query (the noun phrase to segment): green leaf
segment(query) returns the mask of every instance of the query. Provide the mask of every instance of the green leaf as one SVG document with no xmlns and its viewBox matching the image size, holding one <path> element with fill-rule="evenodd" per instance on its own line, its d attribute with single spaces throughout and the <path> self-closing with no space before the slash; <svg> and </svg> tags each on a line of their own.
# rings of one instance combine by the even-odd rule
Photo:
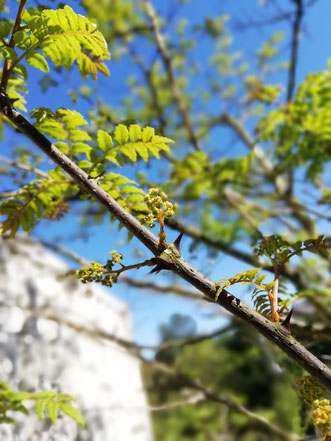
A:
<svg viewBox="0 0 331 441">
<path fill-rule="evenodd" d="M 52 424 L 56 424 L 58 415 L 58 411 L 60 404 L 59 402 L 53 400 L 49 400 L 47 404 L 47 412 Z"/>
<path fill-rule="evenodd" d="M 75 156 L 76 155 L 83 153 L 87 156 L 92 149 L 90 145 L 81 142 L 77 142 L 72 144 L 72 152 Z"/>
<path fill-rule="evenodd" d="M 119 166 L 121 166 L 121 164 L 118 159 L 117 153 L 116 151 L 112 151 L 108 153 L 107 153 L 105 157 L 108 160 L 114 163 Z"/>
<path fill-rule="evenodd" d="M 134 124 L 129 126 L 129 132 L 130 140 L 133 142 L 139 141 L 141 138 L 141 130 L 140 126 Z"/>
<path fill-rule="evenodd" d="M 127 127 L 122 124 L 119 124 L 115 129 L 114 133 L 114 137 L 117 143 L 121 145 L 126 143 L 128 140 L 129 135 Z"/>
<path fill-rule="evenodd" d="M 70 139 L 72 142 L 81 141 L 86 141 L 91 140 L 91 138 L 87 132 L 82 130 L 70 130 L 69 135 Z"/>
<path fill-rule="evenodd" d="M 16 65 L 13 71 L 18 75 L 21 77 L 25 80 L 28 78 L 28 75 L 26 67 L 22 64 L 17 64 L 19 65 Z"/>
<path fill-rule="evenodd" d="M 144 144 L 146 143 L 140 142 L 134 142 L 136 143 L 132 143 L 132 145 L 139 154 L 144 161 L 147 161 L 148 159 L 148 147 Z"/>
<path fill-rule="evenodd" d="M 38 43 L 38 39 L 33 35 L 32 34 L 28 34 L 26 30 L 16 31 L 13 37 L 15 42 L 15 44 L 18 48 L 22 50 L 26 50 L 30 48 Z"/>
<path fill-rule="evenodd" d="M 0 22 L 0 36 L 1 38 L 5 38 L 8 37 L 13 26 L 13 23 L 10 21 L 6 19 L 2 19 Z"/>
<path fill-rule="evenodd" d="M 45 399 L 40 399 L 36 401 L 35 411 L 37 415 L 40 419 L 44 419 L 44 413 L 45 407 L 48 401 L 48 398 L 43 398 Z"/>
<path fill-rule="evenodd" d="M 60 140 L 64 140 L 68 137 L 66 131 L 63 126 L 59 121 L 55 120 L 48 119 L 46 120 L 45 120 L 40 123 L 36 123 L 35 125 L 37 129 L 48 135 L 53 138 Z"/>
<path fill-rule="evenodd" d="M 258 283 L 262 283 L 262 282 L 267 276 L 268 275 L 263 275 L 258 277 L 254 280 Z"/>
<path fill-rule="evenodd" d="M 147 142 L 151 140 L 154 135 L 154 129 L 150 127 L 145 127 L 142 132 L 142 136 L 141 137 L 143 142 Z"/>
<path fill-rule="evenodd" d="M 99 130 L 97 136 L 97 140 L 99 148 L 104 152 L 106 152 L 111 149 L 113 145 L 112 138 L 108 133 L 102 130 Z"/>
<path fill-rule="evenodd" d="M 5 59 L 10 63 L 16 61 L 17 57 L 17 55 L 14 49 L 9 47 L 3 47 L 2 46 L 1 51 Z"/>
<path fill-rule="evenodd" d="M 62 9 L 55 10 L 49 9 L 40 10 L 31 8 L 23 13 L 23 20 L 27 25 L 33 37 L 37 39 L 39 47 L 41 48 L 45 57 L 47 56 L 54 62 L 56 66 L 65 66 L 68 70 L 76 60 L 80 73 L 85 79 L 90 73 L 95 80 L 98 72 L 99 71 L 109 76 L 109 71 L 102 61 L 110 58 L 106 42 L 102 35 L 90 21 L 85 17 L 76 13 L 67 5 Z"/>
<path fill-rule="evenodd" d="M 63 108 L 58 108 L 60 109 L 57 109 L 56 113 L 61 119 L 65 125 L 67 130 L 71 130 L 83 125 L 87 125 L 88 123 L 87 122 L 80 113 L 76 111 Z"/>
<path fill-rule="evenodd" d="M 83 429 L 85 426 L 85 422 L 83 417 L 81 413 L 75 408 L 71 405 L 66 403 L 61 403 L 60 406 L 61 411 L 70 417 L 79 424 Z"/>
<path fill-rule="evenodd" d="M 81 161 L 77 161 L 77 166 L 83 169 L 84 169 L 88 168 L 92 166 L 92 163 L 90 161 L 84 160 L 79 160 Z"/>
<path fill-rule="evenodd" d="M 126 145 L 121 146 L 120 151 L 132 161 L 135 162 L 137 159 L 137 155 L 135 150 L 132 145 L 128 144 L 124 144 Z"/>
<path fill-rule="evenodd" d="M 26 61 L 31 65 L 35 67 L 44 72 L 49 72 L 49 69 L 48 64 L 44 57 L 39 53 L 35 51 L 31 51 L 33 52 L 29 52 L 26 57 Z"/>
</svg>

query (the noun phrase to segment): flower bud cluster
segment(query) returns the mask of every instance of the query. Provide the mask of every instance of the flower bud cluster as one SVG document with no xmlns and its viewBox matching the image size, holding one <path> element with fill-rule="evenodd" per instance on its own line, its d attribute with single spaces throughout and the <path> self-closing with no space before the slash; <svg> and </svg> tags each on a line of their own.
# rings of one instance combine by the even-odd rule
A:
<svg viewBox="0 0 331 441">
<path fill-rule="evenodd" d="M 155 226 L 154 222 L 159 219 L 160 212 L 162 214 L 163 218 L 170 217 L 174 216 L 176 209 L 177 211 L 177 206 L 169 201 L 168 200 L 168 196 L 163 192 L 159 193 L 159 188 L 151 188 L 145 196 L 144 200 L 150 212 L 145 218 L 145 222 L 150 228 Z"/>
<path fill-rule="evenodd" d="M 326 394 L 326 390 L 323 385 L 316 380 L 312 377 L 306 374 L 303 378 L 298 380 L 296 384 L 297 384 L 298 391 L 299 395 L 303 398 L 304 402 L 310 406 L 313 402 Z"/>
<path fill-rule="evenodd" d="M 116 250 L 112 250 L 110 253 L 110 254 L 112 257 L 112 262 L 115 263 L 120 264 L 123 257 L 122 254 L 118 253 Z"/>
<path fill-rule="evenodd" d="M 331 405 L 330 400 L 326 399 L 316 400 L 312 403 L 315 410 L 313 410 L 312 415 L 314 421 L 314 425 L 326 436 L 331 434 Z"/>
<path fill-rule="evenodd" d="M 111 287 L 113 283 L 116 283 L 117 279 L 116 271 L 112 269 L 115 263 L 120 264 L 122 259 L 122 255 L 114 250 L 110 252 L 112 258 L 107 260 L 105 266 L 98 262 L 92 261 L 90 266 L 83 266 L 80 270 L 76 271 L 76 277 L 81 280 L 84 284 L 92 282 L 100 283 L 104 286 Z"/>
</svg>

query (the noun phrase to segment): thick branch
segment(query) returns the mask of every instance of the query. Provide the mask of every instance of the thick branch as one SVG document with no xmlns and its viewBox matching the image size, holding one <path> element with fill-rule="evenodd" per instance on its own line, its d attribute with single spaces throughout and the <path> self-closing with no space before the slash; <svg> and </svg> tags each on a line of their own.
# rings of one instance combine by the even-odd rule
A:
<svg viewBox="0 0 331 441">
<path fill-rule="evenodd" d="M 93 198 L 101 203 L 140 241 L 155 255 L 160 255 L 157 237 L 145 227 L 141 225 L 139 221 L 126 211 L 100 187 L 96 181 L 92 179 L 61 152 L 43 135 L 9 104 L 10 102 L 5 95 L 0 94 L 0 109 L 19 130 L 28 137 L 57 164 L 72 177 L 82 190 L 90 194 Z M 310 373 L 314 377 L 331 389 L 331 370 L 284 331 L 281 326 L 268 320 L 253 309 L 225 290 L 223 290 L 218 297 L 217 303 L 236 316 L 254 326 L 259 332 L 279 346 L 290 357 Z M 213 282 L 200 273 L 188 263 L 178 256 L 178 252 L 168 245 L 168 267 L 185 280 L 202 292 L 205 296 L 214 302 L 216 290 Z"/>
</svg>

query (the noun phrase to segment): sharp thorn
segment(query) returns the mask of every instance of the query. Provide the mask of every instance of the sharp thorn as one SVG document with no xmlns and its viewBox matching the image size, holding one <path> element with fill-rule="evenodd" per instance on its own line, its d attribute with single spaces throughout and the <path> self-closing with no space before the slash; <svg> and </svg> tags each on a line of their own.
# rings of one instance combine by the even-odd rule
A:
<svg viewBox="0 0 331 441">
<path fill-rule="evenodd" d="M 281 326 L 282 326 L 286 329 L 289 334 L 291 334 L 290 321 L 293 313 L 293 309 L 291 309 L 288 314 L 284 321 L 282 322 Z"/>
<path fill-rule="evenodd" d="M 175 247 L 176 247 L 180 254 L 180 243 L 183 236 L 183 233 L 180 233 L 176 240 L 173 243 Z"/>
</svg>

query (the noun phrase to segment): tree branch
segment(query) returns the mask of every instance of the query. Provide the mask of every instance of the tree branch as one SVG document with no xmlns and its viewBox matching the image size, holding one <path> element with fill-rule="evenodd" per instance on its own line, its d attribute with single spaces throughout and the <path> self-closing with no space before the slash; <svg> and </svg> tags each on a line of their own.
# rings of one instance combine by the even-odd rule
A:
<svg viewBox="0 0 331 441">
<path fill-rule="evenodd" d="M 158 23 L 158 18 L 155 9 L 149 0 L 143 0 L 143 3 L 146 14 L 150 19 L 156 42 L 157 47 L 162 59 L 168 78 L 173 96 L 176 103 L 184 125 L 187 130 L 190 140 L 197 151 L 201 150 L 198 139 L 195 134 L 192 125 L 186 103 L 183 98 L 176 79 L 170 56 L 166 47 L 165 42 Z"/>
<path fill-rule="evenodd" d="M 21 21 L 27 1 L 28 0 L 21 0 L 20 3 L 18 10 L 13 28 L 11 37 L 8 46 L 11 48 L 15 47 L 14 35 L 20 28 Z M 0 87 L 0 92 L 5 92 L 6 90 L 10 74 L 10 63 L 6 60 L 5 59 L 2 75 Z"/>
<path fill-rule="evenodd" d="M 303 7 L 302 0 L 292 0 L 296 5 L 296 13 L 294 22 L 293 27 L 291 47 L 291 53 L 289 73 L 288 81 L 287 96 L 287 102 L 291 101 L 293 94 L 295 86 L 295 81 L 297 64 L 298 50 L 298 45 L 300 33 L 300 26 L 303 15 Z"/>
<path fill-rule="evenodd" d="M 214 237 L 210 237 L 196 227 L 185 224 L 173 218 L 165 218 L 165 224 L 170 228 L 181 232 L 195 240 L 202 241 L 206 244 L 213 247 L 218 249 L 229 255 L 247 263 L 254 266 L 262 266 L 264 267 L 260 260 L 243 251 L 235 249 L 227 243 L 219 239 Z M 268 265 L 265 267 L 272 271 L 272 265 Z"/>
<path fill-rule="evenodd" d="M 73 162 L 61 152 L 41 133 L 20 114 L 12 106 L 6 95 L 0 93 L 0 112 L 6 115 L 9 120 L 24 134 L 29 138 L 46 154 L 65 171 L 70 175 L 83 191 L 89 194 L 107 208 L 113 215 L 120 222 L 142 243 L 155 255 L 159 256 L 163 250 L 159 249 L 159 242 L 158 238 L 129 213 L 125 210 L 99 186 L 97 181 L 91 178 Z M 216 302 L 234 315 L 254 326 L 259 332 L 277 345 L 291 358 L 310 373 L 314 377 L 331 389 L 331 370 L 301 345 L 278 324 L 270 321 L 227 291 L 223 289 Z M 180 257 L 172 244 L 166 244 L 169 269 L 173 271 L 200 291 L 211 300 L 215 301 L 216 288 L 214 283 L 208 279 Z"/>
<path fill-rule="evenodd" d="M 2 162 L 8 165 L 33 173 L 42 177 L 49 180 L 52 180 L 51 176 L 47 173 L 35 167 L 31 166 L 12 160 L 9 159 L 2 156 L 0 156 L 0 162 Z"/>
</svg>

